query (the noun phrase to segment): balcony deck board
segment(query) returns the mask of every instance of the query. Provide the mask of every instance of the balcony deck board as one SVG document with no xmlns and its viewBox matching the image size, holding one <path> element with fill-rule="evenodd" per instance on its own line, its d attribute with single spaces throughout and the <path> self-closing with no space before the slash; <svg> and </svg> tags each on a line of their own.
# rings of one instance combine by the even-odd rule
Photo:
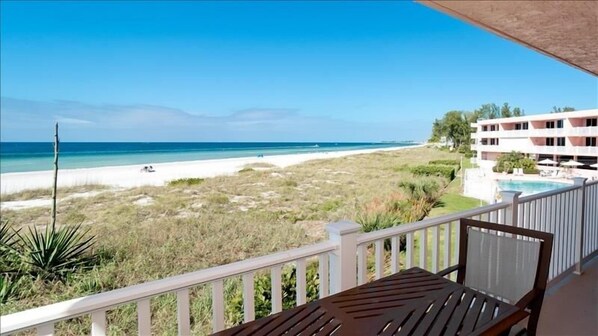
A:
<svg viewBox="0 0 598 336">
<path fill-rule="evenodd" d="M 596 257 L 585 265 L 584 272 L 581 276 L 573 275 L 570 276 L 554 287 L 549 289 L 544 300 L 538 327 L 538 335 L 598 335 L 598 257 Z"/>
</svg>

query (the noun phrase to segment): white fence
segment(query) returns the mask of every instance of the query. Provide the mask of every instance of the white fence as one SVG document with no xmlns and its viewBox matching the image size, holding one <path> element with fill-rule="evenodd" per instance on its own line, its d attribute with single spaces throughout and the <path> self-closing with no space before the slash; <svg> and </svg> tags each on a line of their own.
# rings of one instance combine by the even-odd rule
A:
<svg viewBox="0 0 598 336">
<path fill-rule="evenodd" d="M 271 309 L 274 314 L 282 310 L 281 270 L 283 265 L 291 263 L 296 266 L 296 288 L 298 305 L 306 302 L 306 261 L 317 258 L 320 281 L 319 296 L 323 297 L 369 281 L 370 273 L 376 279 L 405 268 L 416 266 L 435 272 L 455 263 L 458 257 L 459 231 L 457 227 L 460 218 L 471 218 L 555 233 L 555 239 L 549 277 L 554 281 L 574 270 L 581 272 L 584 260 L 596 255 L 598 248 L 598 180 L 585 184 L 585 179 L 578 178 L 573 186 L 526 197 L 519 198 L 520 193 L 505 191 L 502 196 L 503 202 L 369 233 L 359 233 L 360 225 L 350 222 L 339 222 L 328 225 L 329 240 L 318 244 L 194 272 L 41 307 L 0 317 L 1 335 L 35 329 L 38 335 L 53 335 L 54 323 L 80 316 L 91 315 L 91 335 L 105 335 L 107 331 L 106 312 L 128 303 L 136 303 L 139 335 L 151 335 L 151 315 L 150 298 L 169 293 L 176 293 L 178 329 L 179 335 L 190 335 L 190 306 L 189 289 L 208 283 L 212 288 L 212 331 L 221 331 L 224 327 L 224 280 L 237 276 L 242 276 L 244 322 L 254 320 L 254 274 L 262 270 L 269 270 L 272 282 Z M 368 256 L 374 258 L 373 271 L 368 270 Z M 385 251 L 385 243 L 390 240 L 390 259 Z M 401 241 L 405 242 L 404 253 L 401 253 Z"/>
</svg>

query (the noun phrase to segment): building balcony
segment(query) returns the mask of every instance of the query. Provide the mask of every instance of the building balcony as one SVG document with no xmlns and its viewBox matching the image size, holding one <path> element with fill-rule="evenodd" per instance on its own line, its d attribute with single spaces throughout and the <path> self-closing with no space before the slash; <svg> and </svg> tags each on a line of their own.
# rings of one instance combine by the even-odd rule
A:
<svg viewBox="0 0 598 336">
<path fill-rule="evenodd" d="M 580 146 L 533 146 L 532 145 L 533 149 L 527 151 L 530 152 L 540 154 L 570 155 L 594 156 L 598 155 L 598 147 Z"/>
<path fill-rule="evenodd" d="M 38 335 L 54 335 L 55 328 L 62 329 L 69 323 L 91 323 L 91 335 L 106 335 L 110 322 L 107 313 L 132 302 L 137 308 L 137 328 L 140 335 L 150 335 L 152 330 L 151 298 L 167 294 L 175 294 L 177 308 L 172 317 L 178 325 L 178 335 L 189 335 L 191 328 L 191 310 L 195 307 L 191 302 L 190 289 L 205 285 L 211 286 L 212 319 L 211 324 L 214 332 L 226 329 L 224 283 L 236 277 L 242 278 L 244 318 L 247 323 L 255 319 L 254 275 L 260 271 L 270 272 L 272 283 L 271 297 L 272 313 L 280 312 L 282 308 L 281 269 L 284 265 L 293 264 L 297 273 L 295 289 L 298 304 L 305 303 L 307 289 L 306 264 L 317 263 L 319 280 L 316 286 L 321 298 L 394 273 L 417 266 L 433 273 L 456 264 L 459 253 L 459 238 L 458 221 L 462 218 L 479 219 L 500 224 L 549 232 L 554 235 L 552 255 L 548 276 L 548 290 L 539 323 L 539 334 L 597 334 L 598 326 L 595 318 L 598 314 L 596 290 L 598 243 L 598 181 L 589 182 L 576 177 L 575 185 L 520 198 L 517 193 L 503 192 L 502 202 L 448 215 L 423 220 L 369 233 L 360 233 L 360 225 L 346 221 L 328 224 L 329 239 L 317 244 L 202 270 L 41 307 L 0 317 L 0 330 L 3 335 L 35 330 Z M 406 240 L 405 253 L 400 252 L 399 241 Z M 385 243 L 391 241 L 389 252 L 384 250 Z M 92 319 L 72 319 L 81 315 Z M 580 276 L 573 272 L 586 272 Z"/>
<path fill-rule="evenodd" d="M 565 155 L 569 155 L 574 156 L 578 155 L 587 156 L 598 156 L 598 147 L 580 146 L 553 146 L 535 145 L 519 146 L 515 147 L 503 145 L 488 145 L 476 144 L 471 146 L 471 149 L 480 152 L 507 153 L 512 151 L 516 151 L 528 154 L 542 154 Z"/>
<path fill-rule="evenodd" d="M 472 138 L 512 138 L 535 137 L 539 138 L 552 137 L 567 137 L 576 136 L 581 137 L 594 136 L 598 136 L 598 127 L 569 127 L 567 128 L 536 129 L 518 130 L 511 130 L 489 131 L 472 133 Z"/>
<path fill-rule="evenodd" d="M 598 126 L 593 126 L 595 127 L 575 127 L 568 129 L 568 131 L 567 135 L 572 136 L 582 136 L 584 137 L 589 136 L 594 137 L 598 137 Z"/>
</svg>

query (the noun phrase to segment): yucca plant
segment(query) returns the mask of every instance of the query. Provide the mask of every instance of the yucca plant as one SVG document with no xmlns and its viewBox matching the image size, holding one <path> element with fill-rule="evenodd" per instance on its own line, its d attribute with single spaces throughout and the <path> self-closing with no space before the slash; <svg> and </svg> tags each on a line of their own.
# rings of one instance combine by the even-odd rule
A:
<svg viewBox="0 0 598 336">
<path fill-rule="evenodd" d="M 18 281 L 13 281 L 10 276 L 4 275 L 0 275 L 0 303 L 5 304 L 10 298 L 18 296 Z"/>
<path fill-rule="evenodd" d="M 66 274 L 77 269 L 86 268 L 91 266 L 95 259 L 90 251 L 94 243 L 94 236 L 88 236 L 89 229 L 83 229 L 80 224 L 73 226 L 66 226 L 56 229 L 49 226 L 45 228 L 45 232 L 39 231 L 35 228 L 29 228 L 28 235 L 22 235 L 17 233 L 22 242 L 22 248 L 20 252 L 22 258 L 31 268 L 32 275 L 36 276 L 40 276 L 47 279 L 63 279 Z"/>
<path fill-rule="evenodd" d="M 6 274 L 13 273 L 17 272 L 19 267 L 19 254 L 18 256 L 19 241 L 15 238 L 20 230 L 14 230 L 11 226 L 8 221 L 0 221 L 0 273 Z"/>
</svg>

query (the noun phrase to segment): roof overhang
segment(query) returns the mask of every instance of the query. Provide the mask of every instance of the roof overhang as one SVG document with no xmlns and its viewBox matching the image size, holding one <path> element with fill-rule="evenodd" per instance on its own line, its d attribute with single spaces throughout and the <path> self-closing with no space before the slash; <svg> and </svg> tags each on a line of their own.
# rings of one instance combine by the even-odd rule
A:
<svg viewBox="0 0 598 336">
<path fill-rule="evenodd" d="M 598 1 L 507 1 L 415 0 L 420 3 L 490 31 L 505 38 L 523 45 L 594 75 L 598 77 Z"/>
</svg>

